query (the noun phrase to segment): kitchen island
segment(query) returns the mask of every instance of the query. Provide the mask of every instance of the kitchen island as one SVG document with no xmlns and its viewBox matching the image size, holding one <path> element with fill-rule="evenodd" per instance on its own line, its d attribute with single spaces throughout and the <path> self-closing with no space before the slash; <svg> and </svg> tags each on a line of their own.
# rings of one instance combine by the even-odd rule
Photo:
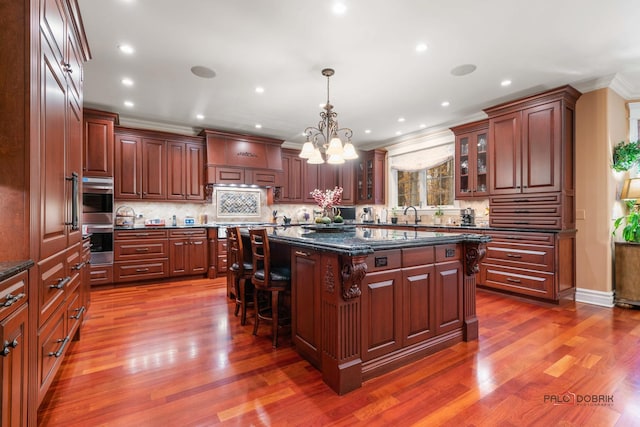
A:
<svg viewBox="0 0 640 427">
<path fill-rule="evenodd" d="M 323 380 L 339 395 L 361 387 L 362 381 L 372 378 L 464 340 L 469 341 L 477 339 L 478 333 L 475 302 L 475 276 L 489 237 L 476 234 L 428 232 L 356 226 L 335 227 L 309 226 L 271 227 L 268 232 L 273 251 L 292 265 L 291 297 L 292 321 L 292 340 L 298 352 L 322 372 Z"/>
</svg>

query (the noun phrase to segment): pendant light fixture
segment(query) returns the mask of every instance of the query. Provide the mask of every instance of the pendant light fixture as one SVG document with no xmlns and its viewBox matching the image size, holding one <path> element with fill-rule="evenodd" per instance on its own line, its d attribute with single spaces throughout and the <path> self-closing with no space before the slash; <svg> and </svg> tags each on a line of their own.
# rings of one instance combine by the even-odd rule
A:
<svg viewBox="0 0 640 427">
<path fill-rule="evenodd" d="M 327 77 L 327 101 L 320 115 L 321 119 L 318 123 L 317 127 L 307 127 L 304 132 L 307 139 L 299 155 L 302 158 L 306 159 L 309 164 L 321 164 L 326 162 L 320 149 L 321 147 L 324 151 L 327 163 L 332 164 L 342 164 L 347 160 L 356 159 L 358 156 L 351 142 L 352 130 L 348 128 L 339 128 L 337 117 L 337 113 L 334 111 L 329 98 L 329 78 L 334 75 L 334 70 L 329 68 L 322 69 L 322 75 Z M 340 135 L 341 134 L 346 141 L 344 145 Z"/>
</svg>

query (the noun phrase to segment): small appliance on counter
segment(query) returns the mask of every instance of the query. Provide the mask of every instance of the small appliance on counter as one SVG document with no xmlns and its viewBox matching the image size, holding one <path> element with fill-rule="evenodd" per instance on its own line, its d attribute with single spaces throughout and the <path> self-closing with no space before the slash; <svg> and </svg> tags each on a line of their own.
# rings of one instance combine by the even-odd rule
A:
<svg viewBox="0 0 640 427">
<path fill-rule="evenodd" d="M 131 207 L 122 205 L 116 210 L 115 219 L 115 225 L 119 227 L 127 227 L 132 228 L 135 223 L 135 216 L 136 218 L 135 211 Z"/>
<path fill-rule="evenodd" d="M 461 225 L 464 226 L 475 226 L 475 213 L 474 209 L 468 208 L 464 209 L 462 209 L 460 213 L 461 219 Z"/>
<path fill-rule="evenodd" d="M 371 207 L 364 207 L 361 216 L 362 223 L 372 223 L 374 222 L 373 215 L 373 208 Z"/>
</svg>

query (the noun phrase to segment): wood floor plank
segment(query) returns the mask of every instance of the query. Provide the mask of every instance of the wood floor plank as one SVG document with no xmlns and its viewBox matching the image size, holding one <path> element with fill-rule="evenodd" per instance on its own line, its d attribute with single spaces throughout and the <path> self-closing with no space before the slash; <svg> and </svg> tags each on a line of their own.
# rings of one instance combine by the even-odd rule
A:
<svg viewBox="0 0 640 427">
<path fill-rule="evenodd" d="M 461 343 L 365 383 L 362 388 L 340 397 L 322 382 L 321 374 L 295 352 L 289 337 L 283 335 L 280 348 L 272 350 L 268 327 L 260 328 L 258 336 L 252 335 L 252 321 L 243 327 L 233 314 L 234 304 L 227 300 L 225 279 L 198 279 L 92 291 L 92 304 L 79 341 L 70 344 L 68 354 L 38 413 L 40 427 L 73 426 L 298 426 L 540 426 L 634 426 L 640 424 L 640 310 L 599 307 L 577 303 L 549 306 L 534 304 L 487 292 L 478 291 L 479 341 Z M 583 401 L 558 405 L 557 397 L 568 393 Z M 611 402 L 594 404 L 589 396 L 611 397 Z"/>
</svg>

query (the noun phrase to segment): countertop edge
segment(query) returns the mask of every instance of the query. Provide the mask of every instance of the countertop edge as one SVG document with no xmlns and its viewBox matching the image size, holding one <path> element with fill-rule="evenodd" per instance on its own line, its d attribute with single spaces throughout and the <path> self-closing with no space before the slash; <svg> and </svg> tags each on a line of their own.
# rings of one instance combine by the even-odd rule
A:
<svg viewBox="0 0 640 427">
<path fill-rule="evenodd" d="M 31 268 L 34 264 L 34 260 L 22 260 L 18 261 L 0 261 L 0 281 L 6 280 L 22 272 Z"/>
</svg>

